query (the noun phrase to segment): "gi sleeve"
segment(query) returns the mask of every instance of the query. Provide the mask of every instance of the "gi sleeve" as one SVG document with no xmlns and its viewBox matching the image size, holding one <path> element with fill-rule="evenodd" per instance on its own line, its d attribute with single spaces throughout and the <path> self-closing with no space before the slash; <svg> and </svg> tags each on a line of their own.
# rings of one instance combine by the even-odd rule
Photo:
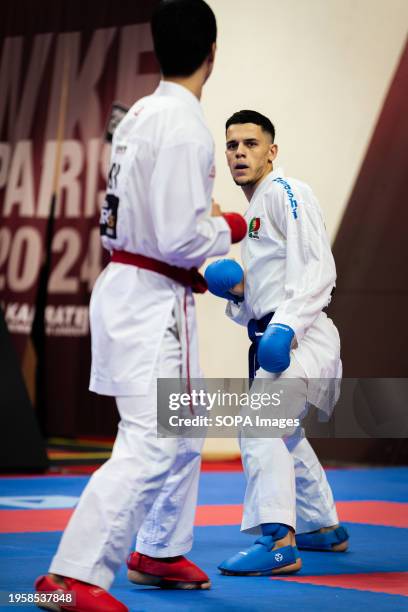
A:
<svg viewBox="0 0 408 612">
<path fill-rule="evenodd" d="M 225 312 L 226 315 L 235 322 L 246 327 L 251 317 L 248 312 L 246 307 L 245 300 L 237 304 L 237 303 L 228 300 Z"/>
<path fill-rule="evenodd" d="M 280 323 L 290 326 L 294 331 L 298 342 L 302 339 L 307 330 L 313 323 L 324 307 L 328 305 L 336 278 L 335 265 L 319 204 L 310 189 L 302 194 L 286 182 L 286 188 L 279 184 L 273 192 L 272 211 L 275 222 L 286 239 L 286 264 L 284 288 L 284 299 L 279 305 L 272 320 L 273 323 Z"/>
<path fill-rule="evenodd" d="M 150 204 L 159 250 L 165 261 L 173 265 L 184 267 L 200 266 L 207 257 L 226 254 L 230 248 L 231 238 L 229 227 L 223 217 L 208 217 L 210 195 L 206 187 L 213 162 L 212 156 L 202 144 L 194 142 L 164 146 L 159 150 L 150 184 Z"/>
</svg>

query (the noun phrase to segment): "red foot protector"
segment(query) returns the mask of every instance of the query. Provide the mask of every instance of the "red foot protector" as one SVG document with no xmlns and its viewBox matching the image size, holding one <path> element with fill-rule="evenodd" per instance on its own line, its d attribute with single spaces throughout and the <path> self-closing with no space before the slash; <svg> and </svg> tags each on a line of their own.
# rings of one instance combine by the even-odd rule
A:
<svg viewBox="0 0 408 612">
<path fill-rule="evenodd" d="M 229 212 L 222 215 L 228 224 L 230 228 L 231 232 L 231 242 L 234 243 L 240 242 L 245 236 L 247 232 L 247 225 L 244 217 L 237 213 Z"/>
<path fill-rule="evenodd" d="M 58 584 L 48 576 L 40 576 L 35 583 L 36 592 L 41 593 L 49 593 L 54 592 L 62 595 L 72 593 L 75 595 L 75 605 L 70 605 L 67 597 L 65 603 L 60 600 L 57 604 L 52 602 L 39 604 L 41 608 L 56 611 L 87 612 L 128 612 L 128 608 L 123 604 L 112 596 L 105 590 L 97 586 L 86 583 L 72 578 L 64 577 L 65 586 Z"/>
<path fill-rule="evenodd" d="M 210 587 L 210 582 L 208 576 L 196 565 L 184 557 L 180 556 L 164 559 L 153 558 L 149 556 L 135 552 L 130 554 L 127 563 L 129 580 L 138 584 L 142 584 L 164 588 L 191 589 L 206 589 Z"/>
</svg>

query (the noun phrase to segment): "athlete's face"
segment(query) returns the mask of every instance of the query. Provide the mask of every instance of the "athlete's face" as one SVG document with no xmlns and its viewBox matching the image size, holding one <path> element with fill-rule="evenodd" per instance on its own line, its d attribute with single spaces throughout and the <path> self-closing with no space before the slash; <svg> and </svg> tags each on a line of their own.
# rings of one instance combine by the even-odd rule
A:
<svg viewBox="0 0 408 612">
<path fill-rule="evenodd" d="M 255 188 L 273 168 L 273 161 L 277 154 L 277 145 L 272 143 L 272 139 L 270 134 L 262 130 L 261 126 L 251 123 L 233 124 L 229 126 L 226 135 L 226 154 L 227 160 L 233 179 L 238 186 L 245 187 L 250 187 Z"/>
</svg>

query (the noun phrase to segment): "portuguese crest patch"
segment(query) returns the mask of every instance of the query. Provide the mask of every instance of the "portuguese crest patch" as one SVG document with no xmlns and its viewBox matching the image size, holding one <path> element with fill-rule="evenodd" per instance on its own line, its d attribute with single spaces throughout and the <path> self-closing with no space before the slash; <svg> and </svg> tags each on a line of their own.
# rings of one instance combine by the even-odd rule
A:
<svg viewBox="0 0 408 612">
<path fill-rule="evenodd" d="M 248 228 L 248 237 L 252 238 L 259 239 L 259 232 L 261 224 L 261 219 L 258 217 L 254 217 L 250 220 Z"/>
</svg>

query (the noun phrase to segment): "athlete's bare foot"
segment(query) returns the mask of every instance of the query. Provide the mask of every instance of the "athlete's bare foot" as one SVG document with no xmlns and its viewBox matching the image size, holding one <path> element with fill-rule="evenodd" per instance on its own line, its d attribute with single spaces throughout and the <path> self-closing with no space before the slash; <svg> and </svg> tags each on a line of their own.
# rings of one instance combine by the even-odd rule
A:
<svg viewBox="0 0 408 612">
<path fill-rule="evenodd" d="M 65 586 L 65 584 L 63 576 L 57 575 L 49 572 L 48 577 L 58 584 Z"/>
</svg>

